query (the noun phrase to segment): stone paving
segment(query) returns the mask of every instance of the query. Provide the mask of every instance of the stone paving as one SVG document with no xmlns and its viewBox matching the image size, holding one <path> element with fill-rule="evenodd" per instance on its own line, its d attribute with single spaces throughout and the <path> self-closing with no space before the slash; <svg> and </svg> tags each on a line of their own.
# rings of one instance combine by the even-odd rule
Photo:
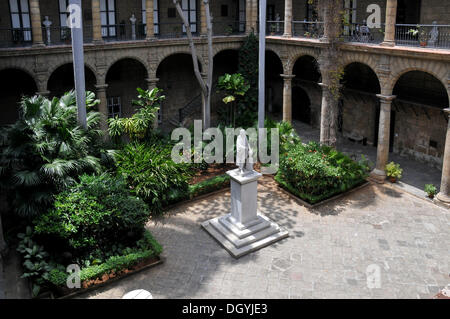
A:
<svg viewBox="0 0 450 319">
<path fill-rule="evenodd" d="M 121 298 L 125 293 L 135 289 L 149 290 L 155 298 L 431 298 L 449 283 L 450 211 L 439 207 L 426 200 L 417 198 L 405 192 L 382 185 L 371 184 L 346 196 L 313 209 L 307 209 L 279 190 L 272 178 L 264 177 L 259 184 L 259 209 L 267 216 L 289 231 L 290 237 L 270 246 L 236 260 L 229 255 L 221 246 L 200 227 L 201 222 L 228 212 L 230 208 L 230 195 L 228 191 L 193 203 L 188 203 L 173 209 L 161 220 L 149 222 L 148 227 L 164 247 L 165 263 L 79 297 L 84 298 Z"/>
<path fill-rule="evenodd" d="M 434 184 L 439 191 L 441 180 L 442 172 L 429 164 L 394 153 L 389 153 L 389 161 L 393 161 L 400 164 L 403 169 L 403 176 L 401 180 L 405 183 L 423 191 L 425 184 Z M 341 137 L 338 138 L 337 149 L 351 156 L 357 160 L 361 159 L 362 154 L 374 164 L 376 163 L 376 159 L 377 151 L 376 147 L 370 146 L 364 146 L 360 144 L 352 142 L 347 139 Z M 320 130 L 318 129 L 311 128 L 311 126 L 294 120 L 293 125 L 303 142 L 316 141 L 317 143 L 320 139 Z"/>
</svg>

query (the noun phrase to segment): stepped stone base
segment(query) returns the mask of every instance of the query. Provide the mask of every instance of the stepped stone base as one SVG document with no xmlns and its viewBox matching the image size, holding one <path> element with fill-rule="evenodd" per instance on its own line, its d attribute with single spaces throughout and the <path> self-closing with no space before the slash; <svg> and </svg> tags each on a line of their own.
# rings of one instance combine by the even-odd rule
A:
<svg viewBox="0 0 450 319">
<path fill-rule="evenodd" d="M 202 227 L 226 249 L 233 257 L 238 258 L 285 238 L 288 237 L 288 232 L 280 227 L 265 216 L 259 213 L 258 213 L 256 218 L 245 224 L 239 223 L 233 218 L 231 214 L 209 220 L 203 223 L 202 222 Z"/>
</svg>

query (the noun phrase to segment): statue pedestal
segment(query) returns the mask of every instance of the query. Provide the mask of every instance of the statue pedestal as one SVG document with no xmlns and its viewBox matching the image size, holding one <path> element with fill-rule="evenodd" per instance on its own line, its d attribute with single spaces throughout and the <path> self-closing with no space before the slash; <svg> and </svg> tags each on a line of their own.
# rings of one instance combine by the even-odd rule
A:
<svg viewBox="0 0 450 319">
<path fill-rule="evenodd" d="M 253 170 L 241 176 L 238 169 L 226 172 L 231 178 L 231 212 L 224 216 L 212 219 L 202 223 L 202 227 L 224 247 L 233 257 L 237 258 L 271 244 L 288 236 L 288 232 L 280 227 L 265 216 L 258 212 L 257 207 L 257 181 L 263 175 Z"/>
</svg>

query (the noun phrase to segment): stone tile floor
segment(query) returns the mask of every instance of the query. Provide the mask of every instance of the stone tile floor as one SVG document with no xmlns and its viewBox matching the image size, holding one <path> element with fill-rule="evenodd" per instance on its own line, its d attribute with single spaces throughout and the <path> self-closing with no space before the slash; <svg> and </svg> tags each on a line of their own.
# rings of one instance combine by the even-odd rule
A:
<svg viewBox="0 0 450 319">
<path fill-rule="evenodd" d="M 148 227 L 164 247 L 165 263 L 79 297 L 84 298 L 121 298 L 126 292 L 136 289 L 145 289 L 151 292 L 155 298 L 431 298 L 450 283 L 449 253 L 450 241 L 448 234 L 450 222 L 450 211 L 396 189 L 380 185 L 371 184 L 358 191 L 314 209 L 307 209 L 280 191 L 272 179 L 264 176 L 259 185 L 259 210 L 290 231 L 290 237 L 237 260 L 233 258 L 200 227 L 201 222 L 216 216 L 226 214 L 230 208 L 230 193 L 226 192 L 172 209 L 164 218 L 149 223 Z M 373 278 L 378 270 L 380 275 L 379 288 L 369 288 L 368 279 Z"/>
</svg>

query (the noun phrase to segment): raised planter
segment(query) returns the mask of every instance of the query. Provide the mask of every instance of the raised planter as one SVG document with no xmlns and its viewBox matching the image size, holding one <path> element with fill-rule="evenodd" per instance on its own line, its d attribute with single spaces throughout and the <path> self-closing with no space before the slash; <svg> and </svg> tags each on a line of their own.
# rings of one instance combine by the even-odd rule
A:
<svg viewBox="0 0 450 319">
<path fill-rule="evenodd" d="M 164 257 L 159 256 L 157 257 L 151 257 L 143 260 L 129 269 L 126 269 L 119 271 L 119 274 L 114 274 L 114 277 L 110 277 L 111 273 L 105 274 L 102 277 L 102 279 L 92 280 L 93 282 L 98 280 L 102 282 L 92 284 L 89 287 L 76 289 L 70 289 L 66 287 L 56 287 L 56 285 L 52 291 L 46 291 L 40 294 L 35 298 L 40 299 L 65 299 L 74 297 L 78 295 L 83 294 L 108 285 L 122 279 L 153 267 L 159 265 L 165 261 Z"/>
</svg>

